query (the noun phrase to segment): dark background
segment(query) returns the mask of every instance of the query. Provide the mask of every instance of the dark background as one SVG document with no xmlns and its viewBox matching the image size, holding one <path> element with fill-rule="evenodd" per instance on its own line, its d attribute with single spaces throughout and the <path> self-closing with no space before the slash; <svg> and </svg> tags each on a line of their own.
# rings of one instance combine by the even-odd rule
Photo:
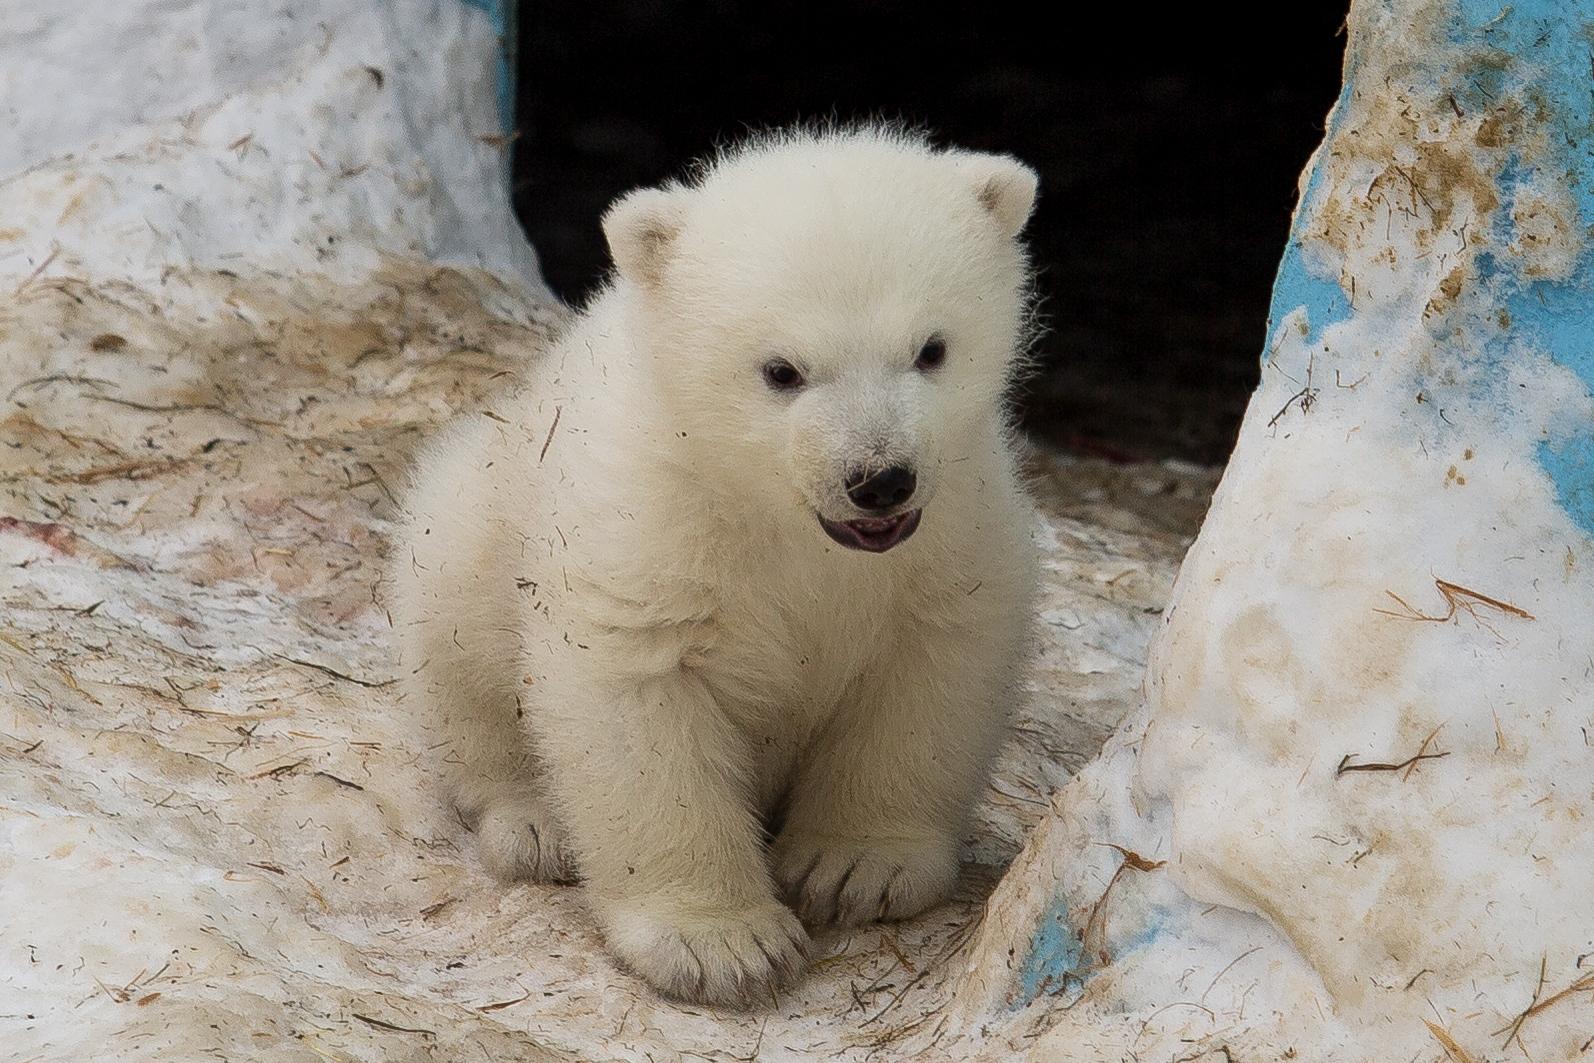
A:
<svg viewBox="0 0 1594 1063">
<path fill-rule="evenodd" d="M 1049 331 L 1039 344 L 1042 369 L 1019 398 L 1025 424 L 1036 435 L 1077 451 L 1119 457 L 1224 461 L 1258 372 L 1269 290 L 1285 239 L 1298 177 L 1338 90 L 1345 2 L 1300 0 L 1263 15 L 1190 5 L 1195 11 L 1169 15 L 1150 5 L 1111 5 L 1072 14 L 1061 4 L 1035 9 L 970 3 L 936 13 L 922 0 L 866 0 L 830 10 L 809 0 L 600 0 L 533 0 L 521 8 L 514 203 L 553 288 L 568 301 L 579 302 L 607 268 L 598 217 L 618 193 L 678 174 L 688 160 L 750 128 L 822 116 L 902 118 L 929 126 L 942 142 L 1013 153 L 1040 171 L 1042 197 L 1028 231 Z"/>
</svg>

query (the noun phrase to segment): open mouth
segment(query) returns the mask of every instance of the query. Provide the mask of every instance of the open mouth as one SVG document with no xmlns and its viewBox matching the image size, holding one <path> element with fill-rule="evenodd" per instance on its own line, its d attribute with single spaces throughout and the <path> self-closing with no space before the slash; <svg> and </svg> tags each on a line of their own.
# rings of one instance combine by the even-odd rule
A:
<svg viewBox="0 0 1594 1063">
<path fill-rule="evenodd" d="M 863 518 L 845 521 L 832 521 L 821 515 L 818 519 L 826 533 L 835 541 L 848 548 L 878 553 L 889 550 L 912 536 L 918 526 L 922 510 L 915 509 L 894 516 L 882 518 Z"/>
</svg>

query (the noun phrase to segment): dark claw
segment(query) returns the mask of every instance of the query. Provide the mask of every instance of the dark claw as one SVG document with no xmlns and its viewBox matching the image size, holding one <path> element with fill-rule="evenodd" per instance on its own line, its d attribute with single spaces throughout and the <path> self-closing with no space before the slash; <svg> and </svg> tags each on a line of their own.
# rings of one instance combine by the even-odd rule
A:
<svg viewBox="0 0 1594 1063">
<path fill-rule="evenodd" d="M 805 960 L 810 958 L 812 945 L 811 939 L 799 934 L 800 935 L 788 935 L 788 939 L 799 956 Z"/>
<path fill-rule="evenodd" d="M 706 983 L 706 971 L 700 958 L 691 944 L 683 938 L 682 945 L 695 962 L 697 969 L 697 975 L 695 985 L 697 995 L 702 996 Z"/>
<path fill-rule="evenodd" d="M 860 856 L 853 859 L 837 883 L 830 907 L 830 918 L 835 921 L 839 921 L 842 917 L 843 895 L 851 876 L 863 858 Z"/>
<path fill-rule="evenodd" d="M 885 919 L 890 900 L 891 887 L 896 883 L 903 873 L 903 869 L 899 866 L 889 875 L 881 890 L 877 910 L 877 919 Z"/>
<path fill-rule="evenodd" d="M 823 856 L 822 852 L 816 854 L 803 872 L 794 882 L 792 889 L 795 899 L 800 898 L 809 879 Z"/>
<path fill-rule="evenodd" d="M 786 973 L 790 965 L 772 953 L 762 940 L 755 936 L 755 943 L 765 959 L 771 973 L 776 976 Z"/>
</svg>

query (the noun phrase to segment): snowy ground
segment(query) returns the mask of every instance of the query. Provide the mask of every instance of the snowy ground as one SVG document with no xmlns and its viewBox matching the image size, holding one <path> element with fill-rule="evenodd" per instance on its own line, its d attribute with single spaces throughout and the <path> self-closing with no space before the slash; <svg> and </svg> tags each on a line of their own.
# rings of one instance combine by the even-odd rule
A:
<svg viewBox="0 0 1594 1063">
<path fill-rule="evenodd" d="M 367 281 L 345 284 L 208 269 L 172 270 L 155 286 L 81 275 L 55 262 L 38 275 L 4 282 L 17 296 L 0 314 L 3 623 L 0 654 L 0 1059 L 426 1059 L 921 1058 L 938 1036 L 950 1052 L 964 1032 L 941 1027 L 949 982 L 990 888 L 1059 783 L 1088 759 L 1137 700 L 1146 646 L 1215 478 L 1206 471 L 1036 458 L 1049 558 L 1037 679 L 983 812 L 958 900 L 908 924 L 828 938 L 813 974 L 765 1014 L 729 1016 L 671 1006 L 611 967 L 572 890 L 497 886 L 476 867 L 468 834 L 436 803 L 392 684 L 397 665 L 378 579 L 396 484 L 415 441 L 452 410 L 483 407 L 546 336 L 547 316 L 503 317 L 486 308 L 508 298 L 492 277 L 395 257 Z"/>
</svg>

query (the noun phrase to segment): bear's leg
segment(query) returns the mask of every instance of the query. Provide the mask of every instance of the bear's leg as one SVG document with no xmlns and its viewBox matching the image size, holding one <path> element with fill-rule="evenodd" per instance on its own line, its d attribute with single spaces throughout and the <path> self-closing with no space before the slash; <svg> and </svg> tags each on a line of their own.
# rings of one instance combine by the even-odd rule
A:
<svg viewBox="0 0 1594 1063">
<path fill-rule="evenodd" d="M 918 631 L 870 676 L 806 754 L 788 799 L 784 822 L 770 854 L 776 878 L 789 901 L 808 926 L 847 925 L 912 916 L 947 898 L 957 877 L 960 840 L 1006 727 L 1003 708 L 1015 661 L 1014 647 L 996 645 L 987 633 Z"/>
<path fill-rule="evenodd" d="M 553 813 L 541 775 L 542 770 L 521 727 L 511 692 L 474 685 L 461 675 L 453 683 L 410 690 L 407 698 L 423 702 L 417 707 L 440 733 L 438 742 L 445 792 L 464 823 L 476 832 L 481 861 L 494 876 L 507 881 L 524 880 L 561 884 L 574 880 L 574 863 L 566 843 L 566 833 Z"/>
<path fill-rule="evenodd" d="M 804 965 L 808 939 L 798 919 L 776 898 L 762 846 L 762 828 L 753 808 L 745 739 L 730 723 L 700 679 L 684 671 L 628 682 L 615 681 L 612 671 L 594 667 L 584 691 L 562 683 L 566 697 L 550 696 L 543 708 L 548 779 L 570 833 L 591 906 L 610 947 L 624 965 L 666 995 L 687 1001 L 742 1006 L 773 1000 L 774 989 L 794 977 Z"/>
</svg>

